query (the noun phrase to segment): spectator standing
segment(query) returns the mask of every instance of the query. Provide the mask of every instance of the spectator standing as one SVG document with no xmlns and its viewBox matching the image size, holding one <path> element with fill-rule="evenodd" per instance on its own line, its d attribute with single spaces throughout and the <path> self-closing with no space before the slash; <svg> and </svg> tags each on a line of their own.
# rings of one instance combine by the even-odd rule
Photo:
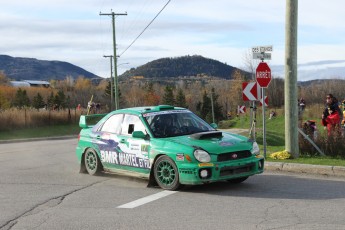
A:
<svg viewBox="0 0 345 230">
<path fill-rule="evenodd" d="M 339 135 L 340 133 L 340 125 L 342 114 L 339 107 L 337 99 L 331 94 L 326 95 L 326 106 L 324 111 L 322 115 L 322 125 L 326 127 L 328 132 L 328 136 L 334 135 Z"/>
<path fill-rule="evenodd" d="M 299 100 L 298 98 L 298 116 L 300 120 L 302 120 L 302 116 L 306 106 L 306 103 L 303 97 L 302 96 Z"/>
</svg>

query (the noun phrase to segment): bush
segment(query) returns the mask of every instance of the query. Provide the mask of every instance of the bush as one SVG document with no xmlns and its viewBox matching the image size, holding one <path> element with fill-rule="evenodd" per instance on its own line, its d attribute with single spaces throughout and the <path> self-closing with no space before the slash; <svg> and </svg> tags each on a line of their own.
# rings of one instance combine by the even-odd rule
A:
<svg viewBox="0 0 345 230">
<path fill-rule="evenodd" d="M 324 134 L 319 136 L 316 140 L 314 140 L 315 144 L 320 148 L 325 155 L 334 158 L 340 158 L 345 159 L 345 137 L 341 135 L 329 136 L 325 133 Z M 320 154 L 310 142 L 300 135 L 299 144 L 300 150 L 300 154 L 303 156 L 320 156 Z"/>
</svg>

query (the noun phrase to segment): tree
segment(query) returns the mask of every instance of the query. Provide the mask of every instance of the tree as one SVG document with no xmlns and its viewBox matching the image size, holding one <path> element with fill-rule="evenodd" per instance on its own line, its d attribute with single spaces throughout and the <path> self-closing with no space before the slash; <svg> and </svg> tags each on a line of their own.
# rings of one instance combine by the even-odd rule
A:
<svg viewBox="0 0 345 230">
<path fill-rule="evenodd" d="M 23 89 L 19 88 L 16 93 L 14 101 L 14 106 L 15 106 L 21 109 L 22 108 L 26 106 L 29 106 L 30 105 L 30 101 L 27 95 L 27 94 L 26 90 L 21 90 Z"/>
<path fill-rule="evenodd" d="M 0 91 L 0 110 L 6 109 L 10 108 L 10 103 L 4 96 Z"/>
<path fill-rule="evenodd" d="M 182 107 L 184 108 L 188 108 L 188 106 L 186 102 L 186 98 L 184 93 L 182 89 L 180 88 L 179 87 L 178 92 L 176 98 L 176 106 Z"/>
<path fill-rule="evenodd" d="M 170 105 L 174 105 L 175 103 L 174 95 L 173 92 L 173 88 L 171 86 L 167 86 L 166 85 L 165 90 L 163 97 L 163 104 Z"/>
<path fill-rule="evenodd" d="M 150 106 L 157 105 L 158 105 L 160 100 L 158 95 L 155 92 L 153 87 L 153 83 L 151 82 L 147 84 L 146 87 L 145 97 L 145 101 L 146 105 L 152 105 Z"/>
<path fill-rule="evenodd" d="M 205 89 L 203 96 L 202 102 L 198 102 L 197 106 L 197 110 L 200 116 L 207 121 L 211 121 L 206 119 L 207 118 L 207 114 L 211 111 L 211 100 L 208 96 L 206 91 Z"/>
<path fill-rule="evenodd" d="M 212 105 L 213 102 L 213 109 L 215 121 L 219 121 L 223 119 L 222 111 L 222 107 L 219 103 L 218 101 L 219 95 L 216 94 L 214 88 L 212 88 L 211 91 L 211 97 L 209 97 L 205 89 L 203 96 L 203 101 L 198 103 L 197 106 L 197 112 L 198 110 L 200 116 L 208 122 L 210 123 L 213 122 Z"/>
<path fill-rule="evenodd" d="M 32 105 L 32 106 L 38 110 L 43 107 L 45 106 L 45 104 L 43 100 L 43 98 L 40 93 L 36 93 L 38 94 L 33 98 Z"/>
<path fill-rule="evenodd" d="M 91 81 L 92 80 L 79 76 L 75 82 L 75 94 L 73 99 L 76 101 L 76 104 L 80 104 L 86 106 L 91 97 L 94 93 L 95 91 L 93 87 L 92 86 Z"/>
<path fill-rule="evenodd" d="M 63 108 L 63 109 L 67 107 L 66 104 L 66 97 L 63 91 L 61 90 L 60 89 L 56 95 L 55 94 L 54 101 L 54 105 L 57 109 L 62 108 Z"/>
<path fill-rule="evenodd" d="M 215 93 L 215 88 L 212 88 L 211 91 L 212 96 L 211 98 L 213 101 L 213 107 L 215 120 L 218 121 L 222 120 L 224 117 L 222 113 L 222 107 L 218 101 L 219 97 L 219 95 Z"/>
<path fill-rule="evenodd" d="M 9 82 L 10 81 L 5 74 L 1 71 L 0 72 L 0 85 L 7 85 Z"/>
<path fill-rule="evenodd" d="M 47 106 L 50 110 L 54 108 L 54 95 L 52 91 L 51 94 L 47 99 Z"/>
</svg>

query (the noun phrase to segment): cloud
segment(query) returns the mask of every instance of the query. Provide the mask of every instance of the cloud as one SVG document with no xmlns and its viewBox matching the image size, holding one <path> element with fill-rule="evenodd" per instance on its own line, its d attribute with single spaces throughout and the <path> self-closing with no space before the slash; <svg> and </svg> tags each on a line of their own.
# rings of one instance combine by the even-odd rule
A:
<svg viewBox="0 0 345 230">
<path fill-rule="evenodd" d="M 31 57 L 46 60 L 58 60 L 70 62 L 98 75 L 109 75 L 109 61 L 102 56 L 109 55 L 113 53 L 111 16 L 100 16 L 99 12 L 108 13 L 112 10 L 116 13 L 123 13 L 127 12 L 127 16 L 116 16 L 116 27 L 117 53 L 122 53 L 134 40 L 157 14 L 168 1 L 164 0 L 147 1 L 135 0 L 104 0 L 100 1 L 88 0 L 34 0 L 28 1 L 12 0 L 3 2 L 0 9 L 0 49 L 3 54 L 14 56 Z M 141 65 L 153 60 L 164 57 L 172 57 L 196 54 L 224 62 L 237 67 L 243 66 L 243 56 L 252 46 L 273 45 L 272 59 L 268 62 L 273 65 L 283 65 L 285 56 L 285 1 L 269 0 L 230 0 L 209 1 L 203 0 L 172 0 L 163 11 L 132 46 L 120 57 L 119 62 L 131 64 L 119 66 L 119 74 L 127 69 Z M 342 0 L 332 0 L 316 3 L 311 0 L 299 1 L 298 24 L 298 63 L 304 63 L 325 60 L 342 60 L 345 52 L 345 32 L 343 24 L 345 20 L 345 13 Z"/>
</svg>

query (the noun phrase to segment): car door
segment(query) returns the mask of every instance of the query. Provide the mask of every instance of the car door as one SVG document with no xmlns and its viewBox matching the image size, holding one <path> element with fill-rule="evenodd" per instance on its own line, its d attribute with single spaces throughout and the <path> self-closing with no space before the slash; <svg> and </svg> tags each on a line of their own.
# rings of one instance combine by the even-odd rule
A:
<svg viewBox="0 0 345 230">
<path fill-rule="evenodd" d="M 135 131 L 141 131 L 146 134 L 147 132 L 145 126 L 137 115 L 125 114 L 121 126 L 120 134 L 118 135 L 119 141 L 119 148 L 122 152 L 119 152 L 119 164 L 121 169 L 133 171 L 140 173 L 149 173 L 150 169 L 149 151 L 150 145 L 149 139 L 135 138 L 132 137 L 132 133 Z"/>
<path fill-rule="evenodd" d="M 119 146 L 119 136 L 121 129 L 121 125 L 123 121 L 124 114 L 115 114 L 108 118 L 104 123 L 98 130 L 96 133 L 96 142 L 93 143 L 97 145 L 96 149 L 98 148 L 100 155 L 100 159 L 104 167 L 105 168 L 112 169 L 116 168 L 119 164 L 119 154 L 121 150 Z"/>
</svg>

